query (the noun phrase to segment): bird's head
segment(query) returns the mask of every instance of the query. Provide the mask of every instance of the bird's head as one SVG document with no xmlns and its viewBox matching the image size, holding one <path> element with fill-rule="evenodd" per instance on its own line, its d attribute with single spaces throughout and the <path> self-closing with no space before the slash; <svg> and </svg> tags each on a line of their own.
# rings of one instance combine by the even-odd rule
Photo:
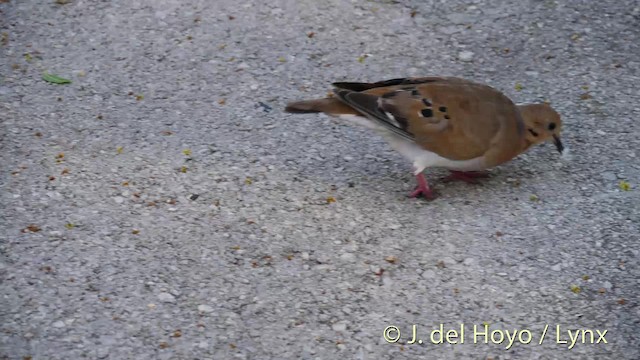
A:
<svg viewBox="0 0 640 360">
<path fill-rule="evenodd" d="M 560 115 L 549 105 L 545 103 L 533 104 L 518 105 L 519 110 L 523 119 L 525 130 L 525 138 L 527 142 L 527 147 L 539 144 L 548 140 L 552 140 L 558 151 L 562 154 L 566 151 L 560 139 L 560 134 L 562 127 L 562 121 Z"/>
</svg>

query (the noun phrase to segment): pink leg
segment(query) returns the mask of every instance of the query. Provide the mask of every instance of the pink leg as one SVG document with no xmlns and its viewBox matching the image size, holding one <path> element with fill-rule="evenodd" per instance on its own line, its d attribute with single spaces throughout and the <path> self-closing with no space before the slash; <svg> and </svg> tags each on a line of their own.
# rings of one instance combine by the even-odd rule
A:
<svg viewBox="0 0 640 360">
<path fill-rule="evenodd" d="M 487 178 L 489 177 L 488 173 L 484 172 L 467 172 L 450 170 L 451 174 L 443 179 L 446 181 L 451 181 L 458 180 L 463 181 L 469 183 L 476 184 L 478 183 L 477 178 Z"/>
<path fill-rule="evenodd" d="M 436 198 L 433 192 L 430 188 L 423 173 L 419 173 L 416 177 L 417 183 L 418 184 L 414 191 L 410 193 L 409 197 L 414 198 L 418 197 L 420 195 L 429 200 Z"/>
</svg>

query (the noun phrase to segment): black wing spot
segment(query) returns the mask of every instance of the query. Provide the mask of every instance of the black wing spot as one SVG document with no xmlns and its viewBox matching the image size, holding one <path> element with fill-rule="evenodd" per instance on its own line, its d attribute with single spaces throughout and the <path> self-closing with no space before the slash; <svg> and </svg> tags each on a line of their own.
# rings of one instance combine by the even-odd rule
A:
<svg viewBox="0 0 640 360">
<path fill-rule="evenodd" d="M 440 106 L 442 107 L 439 107 L 439 111 L 442 112 L 446 112 L 447 110 L 448 109 L 444 106 Z"/>
<path fill-rule="evenodd" d="M 444 115 L 444 118 L 448 120 L 450 119 L 450 116 L 448 115 Z"/>
<path fill-rule="evenodd" d="M 422 101 L 426 106 L 431 107 L 432 105 L 427 99 L 423 98 Z"/>
<path fill-rule="evenodd" d="M 433 116 L 433 111 L 430 109 L 424 109 L 420 111 L 423 117 L 429 118 Z"/>
<path fill-rule="evenodd" d="M 539 134 L 532 129 L 528 129 L 529 132 L 535 137 L 537 137 Z"/>
</svg>

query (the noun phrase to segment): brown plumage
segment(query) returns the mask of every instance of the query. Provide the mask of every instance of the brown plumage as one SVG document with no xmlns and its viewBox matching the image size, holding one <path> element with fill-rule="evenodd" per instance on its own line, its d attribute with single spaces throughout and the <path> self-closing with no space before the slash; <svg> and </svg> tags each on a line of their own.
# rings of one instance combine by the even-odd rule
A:
<svg viewBox="0 0 640 360">
<path fill-rule="evenodd" d="M 492 87 L 453 77 L 426 77 L 395 79 L 373 83 L 334 83 L 335 97 L 294 102 L 287 105 L 285 111 L 292 113 L 315 113 L 319 112 L 353 121 L 378 132 L 396 149 L 412 161 L 419 184 L 412 196 L 423 195 L 428 198 L 433 196 L 421 172 L 426 168 L 437 166 L 451 169 L 455 178 L 470 181 L 479 174 L 469 172 L 484 170 L 501 164 L 512 159 L 534 145 L 553 138 L 559 151 L 563 149 L 559 136 L 562 123 L 559 115 L 547 104 L 516 105 L 506 96 Z"/>
</svg>

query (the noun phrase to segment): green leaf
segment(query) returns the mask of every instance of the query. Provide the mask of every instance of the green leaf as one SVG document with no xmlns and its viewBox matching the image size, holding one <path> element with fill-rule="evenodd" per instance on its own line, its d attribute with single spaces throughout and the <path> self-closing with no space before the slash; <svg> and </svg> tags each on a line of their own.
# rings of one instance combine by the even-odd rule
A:
<svg viewBox="0 0 640 360">
<path fill-rule="evenodd" d="M 60 77 L 59 76 L 50 74 L 45 72 L 42 76 L 43 80 L 44 80 L 51 83 L 60 84 L 67 84 L 71 83 L 71 80 Z"/>
</svg>

